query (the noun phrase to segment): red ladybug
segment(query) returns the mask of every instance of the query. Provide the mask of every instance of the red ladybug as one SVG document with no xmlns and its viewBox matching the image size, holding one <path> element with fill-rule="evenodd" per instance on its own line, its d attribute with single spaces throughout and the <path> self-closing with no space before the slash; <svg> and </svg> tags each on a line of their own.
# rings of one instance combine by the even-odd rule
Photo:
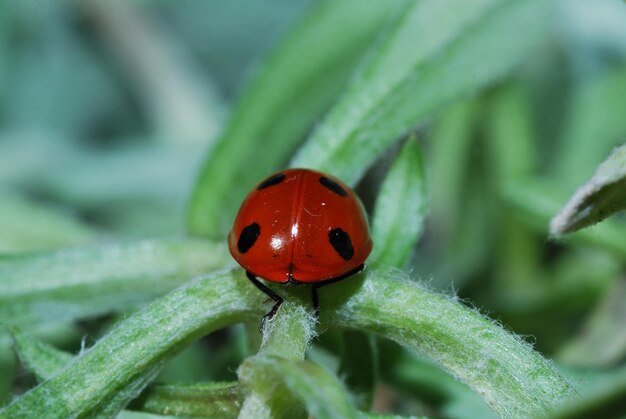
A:
<svg viewBox="0 0 626 419">
<path fill-rule="evenodd" d="M 319 310 L 317 288 L 350 276 L 361 271 L 372 247 L 367 218 L 360 200 L 350 188 L 336 178 L 320 172 L 306 169 L 289 169 L 274 174 L 263 181 L 246 197 L 238 213 L 228 237 L 229 249 L 235 260 L 246 270 L 248 278 L 262 291 L 274 300 L 275 304 L 264 318 L 271 318 L 283 302 L 282 298 L 258 280 L 257 276 L 272 282 L 291 284 L 312 284 L 312 301 L 316 315 Z"/>
</svg>

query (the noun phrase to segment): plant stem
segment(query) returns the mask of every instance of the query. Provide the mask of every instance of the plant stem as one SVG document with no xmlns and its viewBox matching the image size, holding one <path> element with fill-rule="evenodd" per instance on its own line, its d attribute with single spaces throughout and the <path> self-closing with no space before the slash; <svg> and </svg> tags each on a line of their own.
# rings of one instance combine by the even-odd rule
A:
<svg viewBox="0 0 626 419">
<path fill-rule="evenodd" d="M 49 380 L 26 394 L 0 412 L 8 417 L 65 417 L 88 416 L 102 409 L 126 386 L 152 371 L 156 372 L 164 362 L 197 338 L 219 328 L 260 315 L 263 305 L 262 296 L 252 288 L 240 270 L 235 272 L 221 272 L 195 280 L 161 298 L 121 323 L 69 366 Z M 136 397 L 144 386 L 140 386 L 131 393 L 125 395 L 128 401 Z"/>
<path fill-rule="evenodd" d="M 576 395 L 575 391 L 550 362 L 544 359 L 525 342 L 474 310 L 464 306 L 452 298 L 431 292 L 406 279 L 402 273 L 383 274 L 371 271 L 366 274 L 323 289 L 323 300 L 335 309 L 331 312 L 326 312 L 322 319 L 346 328 L 372 331 L 428 356 L 478 393 L 497 414 L 503 417 L 524 417 L 542 415 Z"/>
<path fill-rule="evenodd" d="M 300 414 L 302 413 L 302 407 L 294 402 L 280 381 L 268 386 L 265 369 L 259 362 L 267 356 L 275 356 L 285 360 L 303 360 L 307 348 L 311 339 L 315 333 L 315 320 L 310 311 L 300 304 L 286 301 L 281 307 L 273 319 L 267 321 L 263 328 L 263 340 L 258 355 L 250 358 L 242 364 L 238 371 L 240 381 L 250 387 L 250 392 L 243 405 L 240 414 L 241 418 L 252 417 L 261 418 L 265 417 L 269 418 Z"/>
</svg>

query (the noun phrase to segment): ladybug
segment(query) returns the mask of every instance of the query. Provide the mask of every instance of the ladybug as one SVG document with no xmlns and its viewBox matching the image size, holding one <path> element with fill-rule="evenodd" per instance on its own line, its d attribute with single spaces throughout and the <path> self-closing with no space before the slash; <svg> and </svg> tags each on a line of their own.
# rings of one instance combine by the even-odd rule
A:
<svg viewBox="0 0 626 419">
<path fill-rule="evenodd" d="M 229 249 L 232 256 L 246 271 L 247 276 L 254 285 L 274 300 L 275 304 L 262 321 L 272 318 L 283 302 L 283 298 L 259 281 L 259 277 L 270 282 L 292 285 L 304 284 L 311 285 L 312 304 L 317 317 L 319 311 L 318 288 L 351 276 L 363 270 L 365 261 L 372 250 L 372 246 L 366 214 L 359 199 L 353 191 L 341 181 L 329 175 L 309 169 L 290 169 L 275 173 L 258 184 L 247 196 L 240 208 L 228 237 Z"/>
</svg>

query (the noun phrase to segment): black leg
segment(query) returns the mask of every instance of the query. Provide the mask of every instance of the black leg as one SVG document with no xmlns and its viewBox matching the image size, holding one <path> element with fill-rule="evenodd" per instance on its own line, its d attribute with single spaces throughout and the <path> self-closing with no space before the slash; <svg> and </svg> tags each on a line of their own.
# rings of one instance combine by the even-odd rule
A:
<svg viewBox="0 0 626 419">
<path fill-rule="evenodd" d="M 312 305 L 314 312 L 315 318 L 319 320 L 319 308 L 320 310 L 319 304 L 319 300 L 318 296 L 317 291 L 318 286 L 314 285 L 311 288 L 311 293 Z"/>
<path fill-rule="evenodd" d="M 317 292 L 319 288 L 338 282 L 346 278 L 356 274 L 360 272 L 364 269 L 365 265 L 361 264 L 360 266 L 349 272 L 340 276 L 326 280 L 325 281 L 312 284 L 311 291 L 312 306 L 313 308 L 315 317 L 319 319 L 319 298 Z"/>
<path fill-rule="evenodd" d="M 280 307 L 283 302 L 283 298 L 277 294 L 258 280 L 252 273 L 246 271 L 246 274 L 249 280 L 260 290 L 272 299 L 275 303 L 271 310 L 263 316 L 260 326 L 261 332 L 266 321 L 271 319 L 276 313 Z"/>
</svg>

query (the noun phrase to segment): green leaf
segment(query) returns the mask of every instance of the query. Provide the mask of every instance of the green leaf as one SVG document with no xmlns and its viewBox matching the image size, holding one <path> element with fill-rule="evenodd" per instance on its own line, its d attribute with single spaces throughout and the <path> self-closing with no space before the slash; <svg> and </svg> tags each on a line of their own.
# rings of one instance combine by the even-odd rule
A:
<svg viewBox="0 0 626 419">
<path fill-rule="evenodd" d="M 139 396 L 142 391 L 149 383 L 155 379 L 163 364 L 156 364 L 147 368 L 135 377 L 127 382 L 124 386 L 119 388 L 116 392 L 104 396 L 94 407 L 89 410 L 88 416 L 104 419 L 114 417 L 132 400 Z"/>
<path fill-rule="evenodd" d="M 46 344 L 12 326 L 12 333 L 17 354 L 24 367 L 34 374 L 39 382 L 50 379 L 72 361 L 74 357 L 70 354 L 66 353 Z M 101 402 L 99 407 L 91 411 L 92 417 L 105 418 L 114 416 L 132 399 L 138 395 L 148 382 L 154 378 L 158 369 L 152 368 L 132 380 L 115 394 L 111 395 L 109 399 Z"/>
<path fill-rule="evenodd" d="M 163 415 L 159 415 L 143 412 L 139 412 L 124 410 L 115 416 L 115 419 L 178 419 L 178 417 L 176 416 Z"/>
<path fill-rule="evenodd" d="M 188 214 L 189 232 L 221 239 L 227 231 L 238 207 L 248 191 L 255 183 L 283 166 L 314 122 L 335 98 L 374 39 L 401 1 L 387 2 L 370 1 L 364 8 L 360 0 L 347 0 L 341 1 L 325 0 L 317 3 L 281 41 L 269 55 L 241 97 L 223 134 L 205 162 L 191 198 Z"/>
<path fill-rule="evenodd" d="M 431 210 L 433 221 L 442 224 L 436 226 L 438 234 L 451 235 L 451 231 L 456 231 L 456 224 L 464 208 L 462 204 L 470 164 L 469 159 L 472 148 L 477 117 L 482 109 L 480 101 L 460 102 L 450 107 L 440 114 L 433 124 L 430 136 L 430 149 L 427 157 L 429 165 L 429 176 L 428 180 Z"/>
<path fill-rule="evenodd" d="M 11 331 L 14 342 L 15 350 L 22 365 L 37 378 L 39 382 L 47 380 L 70 363 L 73 355 L 57 349 L 50 345 L 43 342 L 15 327 L 11 327 Z"/>
<path fill-rule="evenodd" d="M 315 319 L 311 312 L 300 304 L 287 301 L 281 305 L 279 310 L 273 318 L 265 323 L 263 329 L 263 338 L 259 352 L 256 356 L 250 358 L 241 365 L 238 371 L 240 382 L 249 388 L 250 392 L 246 398 L 240 413 L 241 417 L 269 418 L 280 417 L 297 417 L 302 415 L 302 408 L 298 403 L 294 403 L 293 396 L 280 384 L 269 384 L 267 372 L 256 364 L 254 358 L 275 357 L 285 363 L 289 360 L 300 361 L 304 359 L 305 353 L 310 341 L 315 334 Z M 281 379 L 276 383 L 282 383 Z"/>
<path fill-rule="evenodd" d="M 334 329 L 336 330 L 325 330 L 322 336 L 315 340 L 314 344 L 307 354 L 307 359 L 324 367 L 338 376 L 348 389 L 357 408 L 363 411 L 371 410 L 376 389 L 379 382 L 379 357 L 383 357 L 388 354 L 380 354 L 378 350 L 378 342 L 372 334 L 359 331 Z"/>
<path fill-rule="evenodd" d="M 563 134 L 553 164 L 557 171 L 557 176 L 565 181 L 572 187 L 584 182 L 588 176 L 602 159 L 609 153 L 611 149 L 623 142 L 626 129 L 626 118 L 623 117 L 624 97 L 626 97 L 626 68 L 623 66 L 598 73 L 593 72 L 594 77 L 584 79 L 573 88 L 567 99 L 567 113 L 562 130 Z M 626 21 L 622 12 L 620 19 Z"/>
<path fill-rule="evenodd" d="M 558 214 L 551 220 L 550 231 L 552 235 L 559 235 L 575 231 L 596 223 L 619 211 L 626 209 L 626 145 L 622 145 L 614 150 L 610 156 L 600 165 L 590 180 L 581 187 L 577 191 Z"/>
<path fill-rule="evenodd" d="M 10 253 L 26 251 L 41 250 L 85 243 L 95 238 L 95 233 L 91 228 L 59 210 L 47 207 L 40 203 L 36 204 L 16 194 L 5 192 L 0 192 L 0 253 Z"/>
<path fill-rule="evenodd" d="M 429 360 L 420 355 L 408 352 L 392 342 L 380 340 L 380 353 L 386 355 L 381 357 L 381 374 L 384 381 L 399 389 L 418 398 L 436 409 L 438 416 L 451 418 L 456 417 L 466 419 L 488 419 L 495 418 L 494 414 L 479 396 L 467 386 L 456 379 Z"/>
<path fill-rule="evenodd" d="M 427 210 L 427 199 L 423 165 L 420 149 L 415 138 L 410 138 L 403 147 L 382 184 L 375 206 L 372 230 L 373 240 L 375 244 L 373 253 L 370 259 L 371 266 L 392 266 L 400 268 L 405 267 L 415 246 L 422 234 L 425 214 Z"/>
<path fill-rule="evenodd" d="M 521 417 L 540 416 L 556 406 L 561 405 L 576 395 L 575 391 L 550 362 L 544 359 L 527 344 L 477 312 L 446 296 L 431 292 L 403 278 L 403 274 L 391 273 L 384 275 L 379 272 L 370 271 L 361 275 L 320 290 L 320 297 L 328 311 L 322 311 L 322 322 L 330 322 L 341 327 L 377 333 L 425 355 L 438 363 L 460 381 L 466 384 L 482 397 L 495 413 L 503 417 Z"/>
<path fill-rule="evenodd" d="M 260 355 L 251 358 L 241 366 L 240 373 L 249 376 L 248 380 L 254 379 L 256 386 L 263 386 L 275 389 L 279 383 L 284 385 L 285 390 L 295 397 L 303 401 L 309 414 L 316 418 L 334 418 L 338 419 L 349 418 L 359 418 L 360 416 L 343 385 L 338 379 L 321 367 L 309 361 L 302 360 L 298 361 L 281 358 L 269 355 Z M 242 409 L 242 417 L 251 417 L 243 415 L 244 411 Z"/>
<path fill-rule="evenodd" d="M 14 393 L 14 378 L 16 377 L 17 369 L 17 363 L 12 353 L 8 350 L 4 344 L 0 344 L 0 406 L 7 404 L 12 400 Z"/>
<path fill-rule="evenodd" d="M 385 39 L 379 43 L 345 95 L 293 160 L 291 166 L 310 167 L 328 171 L 350 184 L 354 184 L 374 160 L 395 140 L 412 127 L 422 122 L 437 110 L 500 79 L 515 67 L 536 45 L 545 40 L 552 2 L 543 0 L 518 1 L 512 0 L 476 0 L 459 3 L 452 8 L 450 3 L 433 0 L 412 2 Z"/>
<path fill-rule="evenodd" d="M 323 324 L 377 333 L 428 356 L 478 393 L 497 414 L 507 417 L 536 416 L 567 401 L 575 392 L 554 367 L 519 339 L 479 314 L 448 297 L 430 292 L 405 279 L 404 274 L 395 272 L 384 275 L 374 269 L 320 290 Z M 146 376 L 189 343 L 206 333 L 237 322 L 258 318 L 268 307 L 262 303 L 267 299 L 246 279 L 242 269 L 234 273 L 219 273 L 193 281 L 161 298 L 125 320 L 70 365 L 52 378 L 24 395 L 0 412 L 8 417 L 79 416 L 97 412 L 139 377 Z M 242 380 L 257 390 L 265 384 L 267 390 L 278 380 L 306 404 L 308 409 L 319 418 L 327 414 L 326 405 L 348 418 L 354 408 L 337 380 L 315 364 L 264 354 L 247 360 L 243 365 L 257 365 L 261 374 Z M 274 353 L 290 353 L 298 357 L 303 355 L 304 342 L 312 336 L 306 332 L 310 319 L 289 324 L 299 330 L 297 341 L 285 338 L 293 335 L 282 327 L 272 328 L 266 347 Z M 310 310 L 293 303 L 293 309 L 283 312 L 301 319 L 311 318 Z M 294 295 L 297 291 L 284 288 L 284 293 Z M 122 397 L 133 397 L 137 394 L 128 393 Z M 137 384 L 132 391 L 141 390 Z"/>
<path fill-rule="evenodd" d="M 203 383 L 168 385 L 156 385 L 148 388 L 137 401 L 132 402 L 131 407 L 144 411 L 164 415 L 173 415 L 187 417 L 230 418 L 236 418 L 241 407 L 243 396 L 237 383 L 224 382 L 222 383 Z"/>
<path fill-rule="evenodd" d="M 500 88 L 489 98 L 486 118 L 485 153 L 488 157 L 485 162 L 489 168 L 485 183 L 492 182 L 501 188 L 513 181 L 531 176 L 536 171 L 538 164 L 538 143 L 534 124 L 531 98 L 525 86 L 518 82 L 514 82 Z M 512 218 L 504 211 L 492 211 L 491 225 L 498 225 L 495 239 L 499 244 L 496 249 L 491 249 L 492 260 L 497 272 L 494 276 L 494 281 L 499 289 L 513 296 L 524 293 L 524 290 L 540 288 L 545 282 L 540 270 L 541 254 L 541 246 L 535 233 L 517 219 Z"/>
<path fill-rule="evenodd" d="M 366 412 L 360 412 L 361 416 L 361 417 L 365 418 L 378 419 L 428 419 L 428 417 L 426 416 L 411 416 L 393 415 L 381 414 Z"/>
<path fill-rule="evenodd" d="M 559 210 L 560 198 L 563 195 L 561 185 L 555 184 L 545 177 L 513 182 L 501 189 L 501 195 L 507 203 L 522 220 L 539 232 L 545 233 L 551 216 Z M 563 242 L 584 243 L 608 250 L 614 254 L 621 257 L 626 256 L 626 242 L 624 238 L 626 234 L 626 228 L 622 223 L 614 222 L 617 220 L 609 220 L 597 225 L 569 237 L 562 237 Z"/>
<path fill-rule="evenodd" d="M 430 218 L 429 223 L 432 237 L 438 237 L 432 244 L 439 257 L 417 254 L 418 264 L 424 268 L 423 272 L 436 272 L 434 279 L 442 287 L 448 287 L 450 278 L 454 278 L 455 286 L 461 286 L 477 275 L 491 255 L 490 243 L 493 237 L 489 227 L 492 222 L 490 211 L 490 197 L 485 187 L 484 177 L 484 168 L 487 162 L 482 162 L 483 156 L 473 152 L 476 148 L 480 124 L 485 110 L 485 101 L 483 97 L 472 100 L 460 102 L 442 112 L 433 125 L 429 143 L 430 152 L 427 159 L 428 163 L 430 210 Z"/>
<path fill-rule="evenodd" d="M 111 312 L 125 310 L 133 306 L 150 300 L 165 293 L 195 276 L 217 270 L 233 264 L 224 244 L 200 240 L 149 240 L 132 243 L 60 250 L 53 252 L 43 252 L 0 257 L 0 318 L 7 323 L 24 326 L 66 322 Z"/>
<path fill-rule="evenodd" d="M 315 330 L 316 320 L 312 313 L 301 304 L 285 301 L 281 306 L 277 314 L 270 321 L 266 321 L 262 330 L 263 338 L 259 354 L 279 356 L 286 359 L 290 359 L 299 360 L 304 359 L 305 353 L 311 340 L 316 334 Z"/>
<path fill-rule="evenodd" d="M 352 395 L 358 408 L 362 410 L 369 410 L 372 404 L 374 398 L 374 394 L 378 380 L 378 352 L 375 338 L 372 335 L 356 331 L 344 331 L 341 337 L 341 361 L 338 375 L 340 376 Z"/>
<path fill-rule="evenodd" d="M 197 338 L 219 328 L 260 315 L 263 304 L 263 296 L 250 284 L 241 271 L 234 275 L 229 272 L 215 274 L 192 281 L 151 304 L 122 322 L 70 365 L 52 378 L 24 395 L 1 411 L 0 415 L 11 417 L 54 417 L 87 416 L 99 412 L 114 402 L 120 410 L 126 402 L 134 398 L 167 360 Z"/>
<path fill-rule="evenodd" d="M 242 403 L 242 396 L 236 383 L 195 383 L 187 385 L 158 385 L 150 387 L 144 391 L 138 399 L 132 402 L 132 408 L 165 415 L 170 414 L 188 416 L 219 417 L 236 417 Z M 44 381 L 51 378 L 76 358 L 70 354 L 59 350 L 27 334 L 16 328 L 12 328 L 16 351 L 23 366 L 37 377 L 38 381 Z M 115 414 L 120 406 L 114 405 L 111 410 Z"/>
<path fill-rule="evenodd" d="M 518 83 L 510 83 L 497 91 L 490 99 L 489 103 L 487 131 L 487 151 L 494 168 L 495 182 L 504 183 L 532 174 L 536 169 L 538 160 L 537 152 L 538 148 L 535 130 L 533 123 L 532 105 L 529 95 L 524 86 Z"/>
</svg>

